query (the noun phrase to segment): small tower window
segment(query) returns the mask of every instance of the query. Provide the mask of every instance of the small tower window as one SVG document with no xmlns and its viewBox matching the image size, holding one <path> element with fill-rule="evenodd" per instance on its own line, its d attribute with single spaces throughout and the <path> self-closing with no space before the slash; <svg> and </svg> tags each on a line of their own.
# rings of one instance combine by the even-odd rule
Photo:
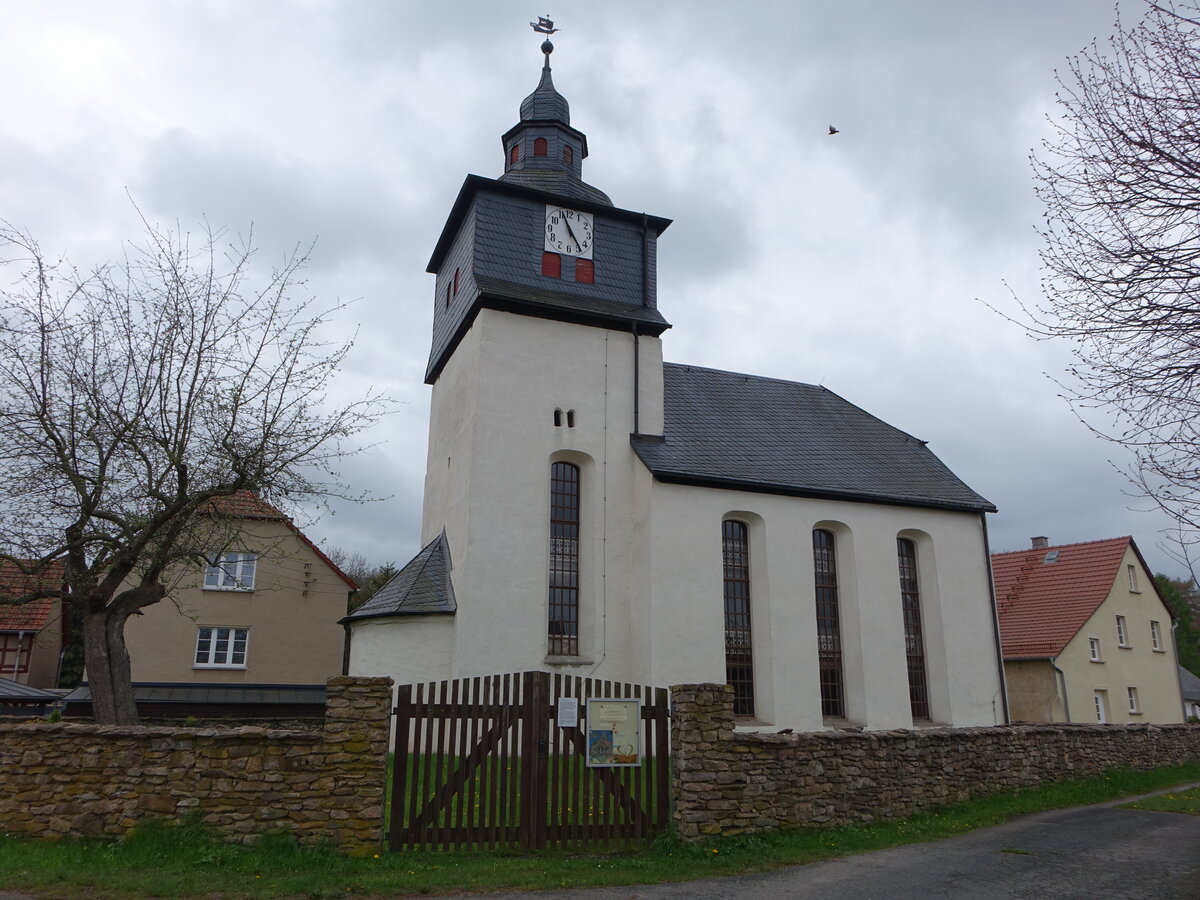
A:
<svg viewBox="0 0 1200 900">
<path fill-rule="evenodd" d="M 563 162 L 569 165 L 573 165 L 573 148 L 569 145 L 564 145 L 563 150 Z"/>
<path fill-rule="evenodd" d="M 451 306 L 451 286 L 448 282 L 446 289 L 445 304 L 447 308 Z"/>
<path fill-rule="evenodd" d="M 595 278 L 594 265 L 592 260 L 577 258 L 575 262 L 575 281 L 579 283 L 594 283 Z"/>
<path fill-rule="evenodd" d="M 560 409 L 555 409 L 553 415 L 553 421 L 555 427 L 562 427 L 563 411 Z"/>
<path fill-rule="evenodd" d="M 561 278 L 562 261 L 560 255 L 552 252 L 544 252 L 542 257 L 541 270 L 541 274 L 548 277 L 557 278 Z"/>
<path fill-rule="evenodd" d="M 460 278 L 460 269 L 456 267 L 453 284 L 453 293 L 456 297 L 459 290 Z"/>
<path fill-rule="evenodd" d="M 519 145 L 514 144 L 511 148 L 509 154 L 509 159 L 510 165 L 515 165 L 519 158 Z"/>
<path fill-rule="evenodd" d="M 534 157 L 543 157 L 547 156 L 547 142 L 545 138 L 539 137 L 534 140 Z"/>
<path fill-rule="evenodd" d="M 575 410 L 572 409 L 567 411 L 566 418 L 568 428 L 574 428 L 576 423 L 576 417 Z"/>
</svg>

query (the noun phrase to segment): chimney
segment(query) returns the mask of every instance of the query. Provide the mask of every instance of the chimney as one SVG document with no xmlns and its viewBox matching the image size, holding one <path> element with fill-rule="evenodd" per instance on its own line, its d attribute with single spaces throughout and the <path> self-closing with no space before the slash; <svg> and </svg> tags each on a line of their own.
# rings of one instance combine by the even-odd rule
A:
<svg viewBox="0 0 1200 900">
<path fill-rule="evenodd" d="M 1046 549 L 1048 546 L 1048 536 L 1036 536 L 1031 538 L 1032 549 Z"/>
</svg>

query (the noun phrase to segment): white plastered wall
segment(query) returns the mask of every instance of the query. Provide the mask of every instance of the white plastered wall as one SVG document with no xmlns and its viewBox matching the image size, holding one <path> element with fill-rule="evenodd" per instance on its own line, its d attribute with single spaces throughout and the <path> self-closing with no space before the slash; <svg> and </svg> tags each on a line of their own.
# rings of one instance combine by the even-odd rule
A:
<svg viewBox="0 0 1200 900">
<path fill-rule="evenodd" d="M 779 496 L 655 483 L 653 489 L 652 619 L 650 623 L 648 679 L 657 684 L 724 680 L 723 612 L 720 526 L 723 518 L 738 518 L 750 524 L 752 619 L 755 651 L 756 719 L 767 725 L 810 730 L 824 728 L 820 707 L 811 533 L 814 527 L 832 528 L 838 536 L 838 562 L 849 720 L 870 729 L 911 727 L 896 545 L 898 535 L 916 539 L 932 720 L 935 725 L 989 725 L 1004 721 L 981 521 L 976 514 Z"/>
</svg>

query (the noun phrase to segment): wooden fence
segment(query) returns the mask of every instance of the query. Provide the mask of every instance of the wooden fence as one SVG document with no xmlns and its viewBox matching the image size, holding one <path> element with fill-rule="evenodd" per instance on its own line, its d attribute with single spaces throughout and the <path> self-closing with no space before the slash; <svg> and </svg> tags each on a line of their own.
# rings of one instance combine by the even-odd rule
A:
<svg viewBox="0 0 1200 900">
<path fill-rule="evenodd" d="M 476 848 L 611 847 L 649 840 L 670 822 L 669 741 L 669 702 L 667 689 L 540 672 L 529 672 L 400 686 L 395 710 L 394 753 L 389 836 L 391 848 Z M 618 768 L 587 766 L 587 699 L 638 699 L 641 730 L 639 765 Z M 558 721 L 560 701 L 565 698 L 564 710 L 577 704 L 577 724 Z"/>
</svg>

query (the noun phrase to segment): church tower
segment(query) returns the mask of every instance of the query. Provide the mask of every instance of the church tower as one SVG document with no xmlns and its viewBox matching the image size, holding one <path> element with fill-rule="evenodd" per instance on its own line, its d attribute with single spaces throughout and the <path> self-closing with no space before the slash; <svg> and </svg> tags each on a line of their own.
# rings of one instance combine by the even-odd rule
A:
<svg viewBox="0 0 1200 900">
<path fill-rule="evenodd" d="M 436 276 L 432 342 L 426 375 L 432 394 L 422 540 L 427 546 L 442 534 L 455 601 L 453 675 L 527 669 L 531 662 L 575 672 L 628 674 L 630 638 L 627 609 L 638 593 L 639 490 L 648 491 L 650 476 L 631 448 L 631 436 L 663 434 L 663 369 L 659 335 L 670 326 L 657 309 L 655 243 L 670 221 L 614 206 L 605 193 L 582 180 L 587 137 L 571 125 L 569 105 L 553 84 L 548 39 L 539 83 L 520 105 L 519 121 L 502 136 L 503 168 L 499 178 L 466 177 L 427 267 Z"/>
</svg>

